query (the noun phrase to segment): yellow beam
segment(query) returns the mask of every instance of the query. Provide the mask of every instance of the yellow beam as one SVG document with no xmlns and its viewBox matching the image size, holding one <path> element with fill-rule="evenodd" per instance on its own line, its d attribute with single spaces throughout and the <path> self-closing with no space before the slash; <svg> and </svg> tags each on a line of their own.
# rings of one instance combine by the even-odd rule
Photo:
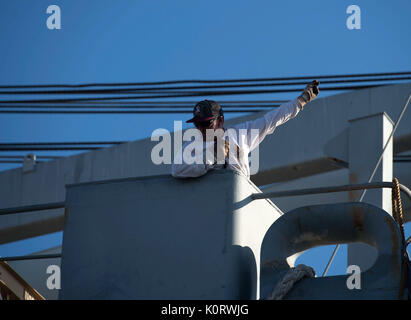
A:
<svg viewBox="0 0 411 320">
<path fill-rule="evenodd" d="M 15 271 L 4 261 L 0 261 L 0 286 L 2 297 L 4 299 L 34 300 L 45 300 L 45 298 L 37 291 L 33 288 Z M 7 295 L 5 297 L 2 295 Z"/>
</svg>

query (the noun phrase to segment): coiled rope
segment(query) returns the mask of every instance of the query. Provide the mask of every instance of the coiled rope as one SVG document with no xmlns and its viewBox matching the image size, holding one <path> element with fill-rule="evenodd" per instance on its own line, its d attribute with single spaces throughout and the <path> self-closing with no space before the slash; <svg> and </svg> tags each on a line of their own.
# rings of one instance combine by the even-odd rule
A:
<svg viewBox="0 0 411 320">
<path fill-rule="evenodd" d="M 295 267 L 290 269 L 284 276 L 277 284 L 274 289 L 271 295 L 266 300 L 280 300 L 292 289 L 296 282 L 297 282 L 303 278 L 308 277 L 315 277 L 315 273 L 314 269 L 310 267 L 303 264 L 300 264 Z"/>
<path fill-rule="evenodd" d="M 402 209 L 402 205 L 400 191 L 400 185 L 398 179 L 394 177 L 393 181 L 392 196 L 392 212 L 394 220 L 398 223 L 400 230 L 401 236 L 401 240 L 403 245 L 402 260 L 402 270 L 401 274 L 400 287 L 398 297 L 399 300 L 403 299 L 403 295 L 404 289 L 406 285 L 407 279 L 409 258 L 406 252 L 406 247 L 409 240 L 405 241 L 404 226 L 404 222 Z M 407 294 L 410 295 L 410 293 Z"/>
<path fill-rule="evenodd" d="M 392 199 L 392 212 L 394 220 L 399 224 L 400 229 L 401 233 L 402 243 L 405 244 L 405 237 L 403 224 L 404 224 L 401 199 L 400 192 L 400 187 L 399 182 L 397 178 L 393 178 Z"/>
</svg>

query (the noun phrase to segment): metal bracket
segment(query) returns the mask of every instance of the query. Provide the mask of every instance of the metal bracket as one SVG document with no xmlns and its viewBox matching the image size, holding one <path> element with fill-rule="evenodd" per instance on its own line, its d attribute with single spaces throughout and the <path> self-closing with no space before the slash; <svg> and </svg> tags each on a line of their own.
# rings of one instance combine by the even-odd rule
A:
<svg viewBox="0 0 411 320">
<path fill-rule="evenodd" d="M 23 173 L 31 172 L 35 170 L 36 160 L 36 155 L 31 153 L 26 155 L 23 161 L 23 168 L 22 166 Z"/>
</svg>

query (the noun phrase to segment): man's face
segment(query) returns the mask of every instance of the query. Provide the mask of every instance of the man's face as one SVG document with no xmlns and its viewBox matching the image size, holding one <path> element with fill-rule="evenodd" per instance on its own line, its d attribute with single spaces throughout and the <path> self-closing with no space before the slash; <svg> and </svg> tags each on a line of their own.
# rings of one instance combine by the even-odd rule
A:
<svg viewBox="0 0 411 320">
<path fill-rule="evenodd" d="M 206 138 L 206 130 L 212 130 L 214 131 L 218 129 L 223 129 L 224 116 L 220 116 L 210 120 L 202 122 L 195 122 L 194 124 L 198 130 L 202 133 L 203 139 L 205 142 Z"/>
</svg>

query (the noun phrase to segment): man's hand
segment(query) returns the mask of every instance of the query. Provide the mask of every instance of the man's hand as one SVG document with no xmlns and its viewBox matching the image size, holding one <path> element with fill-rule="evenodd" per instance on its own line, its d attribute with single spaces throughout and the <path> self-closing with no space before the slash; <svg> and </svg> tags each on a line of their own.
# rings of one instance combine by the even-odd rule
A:
<svg viewBox="0 0 411 320">
<path fill-rule="evenodd" d="M 229 153 L 229 141 L 227 140 L 225 140 L 225 146 L 224 153 L 224 157 L 227 157 Z"/>
<path fill-rule="evenodd" d="M 225 163 L 225 160 L 229 155 L 230 144 L 228 140 L 215 138 L 214 143 L 214 163 L 223 164 Z M 237 159 L 239 156 L 239 149 L 237 145 Z M 217 149 L 220 148 L 220 150 Z"/>
<path fill-rule="evenodd" d="M 320 82 L 316 80 L 315 80 L 308 84 L 307 85 L 301 95 L 298 97 L 301 102 L 301 98 L 305 103 L 307 103 L 313 100 L 317 97 L 319 93 L 319 89 L 318 87 Z"/>
<path fill-rule="evenodd" d="M 229 151 L 229 141 L 226 140 L 220 137 L 214 137 L 213 149 L 214 159 L 214 164 L 224 164 Z"/>
</svg>

